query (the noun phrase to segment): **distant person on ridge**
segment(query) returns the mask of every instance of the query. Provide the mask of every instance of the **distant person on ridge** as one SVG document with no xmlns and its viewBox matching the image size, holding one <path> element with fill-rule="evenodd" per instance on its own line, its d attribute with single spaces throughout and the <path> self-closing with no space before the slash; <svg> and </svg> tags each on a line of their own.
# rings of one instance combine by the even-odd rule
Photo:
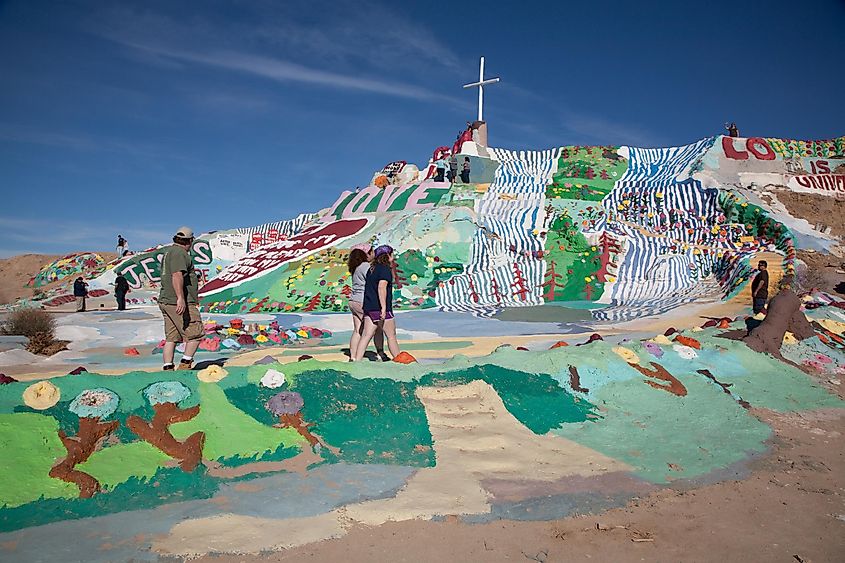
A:
<svg viewBox="0 0 845 563">
<path fill-rule="evenodd" d="M 728 123 L 726 123 L 724 127 L 728 130 L 729 136 L 734 137 L 739 137 L 739 131 L 735 122 Z"/>
<path fill-rule="evenodd" d="M 118 310 L 122 311 L 126 309 L 126 295 L 130 290 L 128 282 L 122 273 L 117 275 L 114 286 L 115 286 L 115 297 L 117 302 Z"/>
<path fill-rule="evenodd" d="M 452 154 L 449 159 L 448 163 L 449 165 L 448 180 L 453 183 L 454 183 L 458 175 L 458 162 L 456 154 Z"/>
<path fill-rule="evenodd" d="M 127 241 L 119 233 L 117 241 L 117 251 L 118 257 L 124 257 L 127 247 Z"/>
<path fill-rule="evenodd" d="M 161 287 L 158 303 L 163 315 L 166 341 L 163 351 L 164 370 L 174 370 L 173 360 L 177 343 L 185 342 L 185 348 L 178 369 L 193 369 L 193 357 L 204 334 L 204 330 L 198 307 L 198 278 L 189 253 L 194 240 L 193 231 L 188 227 L 181 227 L 173 237 L 173 245 L 167 248 L 162 262 Z"/>
<path fill-rule="evenodd" d="M 76 305 L 76 312 L 86 312 L 86 300 L 88 293 L 88 284 L 84 281 L 82 277 L 77 277 L 74 283 L 73 288 Z"/>
<path fill-rule="evenodd" d="M 462 167 L 461 178 L 462 183 L 466 184 L 470 182 L 470 161 L 469 157 L 465 157 L 464 162 Z"/>
<path fill-rule="evenodd" d="M 765 308 L 768 297 L 768 288 L 769 278 L 767 270 L 767 262 L 761 259 L 758 263 L 758 272 L 752 282 L 751 288 L 754 314 L 762 313 Z"/>
<path fill-rule="evenodd" d="M 446 161 L 445 162 L 442 157 L 434 161 L 434 165 L 436 172 L 434 179 L 435 182 L 443 182 L 444 180 L 445 171 L 447 166 Z"/>
<path fill-rule="evenodd" d="M 391 267 L 393 260 L 393 248 L 386 244 L 375 249 L 373 259 L 366 277 L 363 302 L 364 320 L 364 327 L 357 348 L 351 356 L 352 361 L 358 361 L 362 359 L 371 339 L 379 328 L 383 330 L 392 356 L 396 358 L 400 351 L 396 337 L 396 327 L 392 307 L 392 299 L 393 277 Z"/>
</svg>

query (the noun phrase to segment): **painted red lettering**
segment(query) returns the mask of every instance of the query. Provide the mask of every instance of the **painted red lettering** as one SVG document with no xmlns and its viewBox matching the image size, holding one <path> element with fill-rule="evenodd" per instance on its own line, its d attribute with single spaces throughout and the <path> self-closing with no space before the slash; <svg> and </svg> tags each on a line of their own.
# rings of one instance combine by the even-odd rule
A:
<svg viewBox="0 0 845 563">
<path fill-rule="evenodd" d="M 725 136 L 723 136 L 722 141 L 723 149 L 727 158 L 738 160 L 747 160 L 749 157 L 747 151 L 737 151 L 734 146 L 733 143 L 734 138 Z"/>
<path fill-rule="evenodd" d="M 747 140 L 746 145 L 748 151 L 755 155 L 756 158 L 760 160 L 774 160 L 777 156 L 765 139 L 758 137 L 752 137 Z M 763 151 L 758 150 L 758 146 L 763 147 Z"/>
</svg>

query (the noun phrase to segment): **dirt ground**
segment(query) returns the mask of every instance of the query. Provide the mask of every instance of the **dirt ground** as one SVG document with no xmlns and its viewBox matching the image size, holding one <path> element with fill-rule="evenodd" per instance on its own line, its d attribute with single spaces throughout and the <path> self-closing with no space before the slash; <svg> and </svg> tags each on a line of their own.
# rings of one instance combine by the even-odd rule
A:
<svg viewBox="0 0 845 563">
<path fill-rule="evenodd" d="M 33 296 L 34 290 L 25 286 L 33 276 L 37 274 L 43 266 L 62 257 L 58 255 L 36 254 L 24 254 L 0 260 L 0 304 L 12 303 L 21 298 L 29 298 Z M 118 256 L 114 253 L 97 253 L 109 262 Z M 48 290 L 63 282 L 64 280 L 38 288 L 42 290 Z"/>
<path fill-rule="evenodd" d="M 757 410 L 753 413 L 774 427 L 771 453 L 756 461 L 750 479 L 722 483 L 688 491 L 666 489 L 605 513 L 546 522 L 499 521 L 475 525 L 461 523 L 455 516 L 440 522 L 408 521 L 372 527 L 355 527 L 344 537 L 294 549 L 258 555 L 208 556 L 198 560 L 211 563 L 289 561 L 403 562 L 442 561 L 615 561 L 768 561 L 816 563 L 845 560 L 845 490 L 842 486 L 845 464 L 845 418 L 840 410 L 786 415 Z"/>
<path fill-rule="evenodd" d="M 799 193 L 787 190 L 777 191 L 777 199 L 782 202 L 792 216 L 805 219 L 813 226 L 819 225 L 831 228 L 831 233 L 840 238 L 845 237 L 845 199 L 839 199 L 832 197 L 820 195 Z"/>
<path fill-rule="evenodd" d="M 10 303 L 22 297 L 32 297 L 34 289 L 24 287 L 35 274 L 46 264 L 61 257 L 57 255 L 33 254 L 26 254 L 0 260 L 0 304 Z"/>
<path fill-rule="evenodd" d="M 803 279 L 799 278 L 801 282 L 831 293 L 845 294 L 845 260 L 832 255 L 803 250 L 799 250 L 796 255 L 800 260 L 806 263 L 808 268 L 807 273 L 803 274 Z"/>
</svg>

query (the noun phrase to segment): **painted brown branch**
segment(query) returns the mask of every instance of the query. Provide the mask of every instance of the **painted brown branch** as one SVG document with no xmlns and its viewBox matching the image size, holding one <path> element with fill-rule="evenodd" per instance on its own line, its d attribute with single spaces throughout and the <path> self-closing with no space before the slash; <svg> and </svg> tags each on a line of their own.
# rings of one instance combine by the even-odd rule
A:
<svg viewBox="0 0 845 563">
<path fill-rule="evenodd" d="M 143 440 L 149 443 L 168 455 L 180 461 L 180 466 L 186 473 L 194 470 L 201 460 L 205 436 L 204 432 L 200 431 L 194 433 L 181 443 L 175 439 L 168 428 L 172 424 L 191 420 L 198 414 L 200 409 L 199 405 L 186 409 L 181 409 L 174 403 L 160 403 L 153 406 L 155 413 L 150 424 L 139 417 L 134 415 L 127 418 L 126 425 Z"/>
<path fill-rule="evenodd" d="M 700 369 L 696 372 L 711 380 L 720 387 L 722 388 L 723 392 L 727 394 L 736 400 L 742 407 L 746 409 L 750 409 L 750 404 L 746 401 L 738 397 L 735 397 L 733 393 L 729 389 L 733 384 L 724 383 L 716 379 L 716 378 L 709 370 L 705 369 Z"/>
<path fill-rule="evenodd" d="M 570 373 L 570 384 L 573 390 L 578 392 L 587 393 L 589 392 L 589 389 L 581 386 L 579 372 L 575 366 L 570 365 L 568 369 Z"/>
<path fill-rule="evenodd" d="M 82 417 L 80 421 L 77 436 L 67 436 L 64 431 L 59 430 L 58 435 L 67 451 L 67 456 L 52 467 L 49 473 L 51 477 L 75 484 L 80 488 L 80 498 L 90 498 L 101 489 L 99 482 L 92 476 L 75 468 L 76 465 L 84 462 L 97 450 L 102 440 L 116 430 L 119 425 L 119 421 L 101 422 L 99 418 Z"/>
<path fill-rule="evenodd" d="M 687 390 L 682 383 L 659 364 L 651 361 L 652 370 L 638 364 L 630 363 L 628 364 L 647 377 L 653 378 L 668 382 L 668 386 L 646 379 L 645 383 L 655 388 L 667 391 L 677 396 L 687 396 Z"/>
<path fill-rule="evenodd" d="M 294 428 L 312 447 L 321 441 L 308 430 L 308 424 L 303 421 L 301 412 L 294 414 L 283 414 L 279 416 L 280 423 L 275 426 L 286 428 Z"/>
</svg>

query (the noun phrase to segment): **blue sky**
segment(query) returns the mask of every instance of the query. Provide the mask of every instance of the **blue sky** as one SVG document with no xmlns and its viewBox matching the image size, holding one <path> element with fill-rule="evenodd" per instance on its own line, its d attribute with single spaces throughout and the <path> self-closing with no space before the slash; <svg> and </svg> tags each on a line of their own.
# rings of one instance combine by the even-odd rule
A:
<svg viewBox="0 0 845 563">
<path fill-rule="evenodd" d="M 258 224 L 328 207 L 343 189 L 366 184 L 375 169 L 394 159 L 424 164 L 435 147 L 450 144 L 464 124 L 475 116 L 475 93 L 460 88 L 477 77 L 478 56 L 486 55 L 488 75 L 501 75 L 503 83 L 487 88 L 485 110 L 492 145 L 510 148 L 546 148 L 567 144 L 680 145 L 720 132 L 725 120 L 736 120 L 743 134 L 808 139 L 845 135 L 843 55 L 845 51 L 845 2 L 642 2 L 465 2 L 447 6 L 429 2 L 265 1 L 0 1 L 0 257 L 27 252 L 61 253 L 80 250 L 110 250 L 119 231 L 135 249 L 167 241 L 176 227 L 186 223 L 199 232 Z"/>
</svg>

